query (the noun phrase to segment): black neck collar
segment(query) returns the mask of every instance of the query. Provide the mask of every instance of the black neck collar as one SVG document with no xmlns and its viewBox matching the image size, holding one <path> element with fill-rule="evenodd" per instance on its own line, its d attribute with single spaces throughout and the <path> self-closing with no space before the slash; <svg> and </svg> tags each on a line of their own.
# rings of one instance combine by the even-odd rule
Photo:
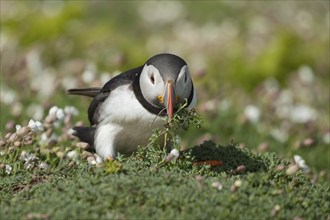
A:
<svg viewBox="0 0 330 220">
<path fill-rule="evenodd" d="M 161 116 L 166 116 L 166 110 L 162 108 L 156 107 L 150 104 L 144 97 L 141 90 L 139 80 L 140 80 L 141 72 L 139 73 L 135 73 L 135 75 L 134 80 L 132 84 L 134 93 L 137 99 L 146 110 L 153 114 Z M 192 84 L 192 88 L 190 94 L 190 95 L 187 101 L 187 106 L 189 106 L 192 101 L 194 93 L 194 88 Z M 178 109 L 174 109 L 174 112 L 178 111 L 176 110 Z"/>
</svg>

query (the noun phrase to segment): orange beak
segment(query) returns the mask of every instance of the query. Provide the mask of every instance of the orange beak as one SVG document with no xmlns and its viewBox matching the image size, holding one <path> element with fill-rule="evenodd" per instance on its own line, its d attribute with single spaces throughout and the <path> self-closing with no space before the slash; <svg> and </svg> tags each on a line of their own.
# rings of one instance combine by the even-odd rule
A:
<svg viewBox="0 0 330 220">
<path fill-rule="evenodd" d="M 176 97 L 175 90 L 173 85 L 173 81 L 168 81 L 167 85 L 166 83 L 166 88 L 164 98 L 164 102 L 167 112 L 168 117 L 171 119 L 173 118 L 174 111 L 174 107 L 176 99 Z"/>
</svg>

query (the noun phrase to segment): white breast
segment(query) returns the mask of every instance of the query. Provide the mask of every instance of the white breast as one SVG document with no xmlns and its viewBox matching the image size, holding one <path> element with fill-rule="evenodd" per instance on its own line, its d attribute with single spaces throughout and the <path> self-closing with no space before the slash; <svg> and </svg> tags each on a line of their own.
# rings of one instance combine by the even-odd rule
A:
<svg viewBox="0 0 330 220">
<path fill-rule="evenodd" d="M 123 85 L 111 92 L 109 96 L 102 105 L 99 110 L 100 115 L 100 120 L 95 137 L 95 148 L 97 153 L 103 158 L 110 156 L 115 157 L 117 152 L 125 154 L 131 153 L 136 149 L 138 145 L 146 145 L 152 133 L 153 129 L 161 127 L 164 122 L 163 118 L 155 115 L 147 111 L 139 102 L 136 98 L 132 89 L 131 85 Z"/>
</svg>

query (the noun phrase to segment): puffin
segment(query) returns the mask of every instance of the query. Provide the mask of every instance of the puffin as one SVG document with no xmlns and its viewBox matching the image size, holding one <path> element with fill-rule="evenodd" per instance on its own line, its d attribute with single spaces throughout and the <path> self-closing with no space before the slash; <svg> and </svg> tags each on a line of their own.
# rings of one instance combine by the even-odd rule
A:
<svg viewBox="0 0 330 220">
<path fill-rule="evenodd" d="M 146 146 L 151 136 L 154 129 L 164 127 L 164 119 L 168 118 L 172 119 L 179 106 L 186 102 L 186 108 L 193 108 L 196 104 L 196 94 L 187 63 L 180 57 L 176 55 L 168 53 L 163 53 L 150 57 L 144 64 L 140 66 L 124 72 L 112 78 L 101 88 L 83 88 L 69 89 L 67 94 L 87 96 L 93 98 L 88 109 L 88 118 L 91 125 L 87 127 L 81 126 L 74 127 L 72 134 L 80 139 L 80 141 L 88 143 L 91 148 L 103 159 L 110 158 L 116 158 L 117 154 L 129 155 L 136 151 L 138 146 Z"/>
</svg>

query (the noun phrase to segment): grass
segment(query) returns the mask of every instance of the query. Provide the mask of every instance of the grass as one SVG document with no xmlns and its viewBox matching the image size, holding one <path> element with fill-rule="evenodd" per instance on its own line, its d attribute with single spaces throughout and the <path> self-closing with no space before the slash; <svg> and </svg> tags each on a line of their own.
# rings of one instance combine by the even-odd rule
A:
<svg viewBox="0 0 330 220">
<path fill-rule="evenodd" d="M 220 146 L 210 141 L 185 152 L 175 161 L 165 163 L 161 162 L 166 156 L 166 151 L 153 148 L 140 148 L 138 152 L 131 157 L 119 157 L 122 168 L 111 174 L 101 167 L 91 166 L 85 161 L 78 160 L 74 163 L 67 159 L 62 160 L 58 165 L 46 171 L 37 169 L 30 172 L 21 168 L 17 169 L 15 175 L 2 175 L 0 186 L 1 192 L 0 215 L 8 219 L 36 218 L 43 219 L 65 219 L 70 218 L 77 219 L 118 218 L 122 219 L 131 218 L 176 218 L 192 218 L 203 219 L 207 218 L 252 219 L 264 219 L 274 217 L 280 219 L 291 219 L 298 217 L 305 219 L 327 219 L 330 209 L 330 197 L 329 186 L 314 184 L 300 171 L 292 175 L 286 175 L 286 169 L 278 170 L 279 165 L 289 166 L 290 161 L 280 159 L 273 153 L 267 153 L 255 154 L 246 149 L 242 149 L 234 145 Z M 201 166 L 194 166 L 192 162 L 206 159 L 215 159 L 223 161 L 224 165 L 219 167 Z M 238 165 L 245 165 L 246 171 L 239 173 L 235 171 Z M 211 185 L 218 181 L 223 185 L 221 191 Z"/>
</svg>

